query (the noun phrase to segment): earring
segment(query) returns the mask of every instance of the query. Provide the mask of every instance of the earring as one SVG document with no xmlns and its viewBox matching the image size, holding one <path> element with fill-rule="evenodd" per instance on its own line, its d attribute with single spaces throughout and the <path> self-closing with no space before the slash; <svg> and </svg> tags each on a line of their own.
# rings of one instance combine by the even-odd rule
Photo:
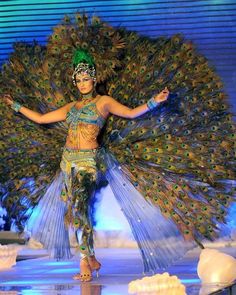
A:
<svg viewBox="0 0 236 295">
<path fill-rule="evenodd" d="M 72 76 L 72 82 L 75 87 L 76 85 L 76 79 L 74 73 Z"/>
</svg>

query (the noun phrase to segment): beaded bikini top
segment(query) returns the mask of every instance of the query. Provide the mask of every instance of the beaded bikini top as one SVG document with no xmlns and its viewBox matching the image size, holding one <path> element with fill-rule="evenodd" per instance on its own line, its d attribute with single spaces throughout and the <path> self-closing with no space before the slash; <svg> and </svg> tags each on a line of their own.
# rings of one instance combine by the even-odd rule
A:
<svg viewBox="0 0 236 295">
<path fill-rule="evenodd" d="M 74 105 L 67 114 L 66 120 L 68 124 L 75 124 L 80 122 L 97 125 L 101 128 L 104 126 L 106 120 L 102 117 L 100 113 L 98 112 L 97 107 L 95 102 L 92 102 L 79 109 L 77 109 Z"/>
<path fill-rule="evenodd" d="M 66 147 L 75 150 L 80 149 L 81 145 L 81 141 L 85 142 L 88 144 L 94 144 L 96 141 L 101 128 L 104 126 L 106 120 L 101 115 L 98 110 L 95 102 L 92 102 L 79 109 L 77 109 L 74 105 L 67 114 L 66 120 L 69 125 L 68 135 L 66 142 Z"/>
</svg>

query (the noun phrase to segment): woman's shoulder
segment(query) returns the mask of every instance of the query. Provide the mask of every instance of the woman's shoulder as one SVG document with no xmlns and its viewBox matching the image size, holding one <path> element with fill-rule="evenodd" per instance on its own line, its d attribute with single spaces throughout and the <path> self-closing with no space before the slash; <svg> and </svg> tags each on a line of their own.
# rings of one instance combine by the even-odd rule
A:
<svg viewBox="0 0 236 295">
<path fill-rule="evenodd" d="M 70 110 L 76 103 L 76 101 L 71 101 L 73 102 L 67 103 L 64 107 L 68 110 L 66 111 L 70 111 Z"/>
<path fill-rule="evenodd" d="M 110 101 L 115 100 L 114 98 L 108 95 L 100 95 L 97 101 L 101 103 L 106 103 Z"/>
<path fill-rule="evenodd" d="M 107 95 L 100 95 L 100 96 L 96 103 L 97 108 L 100 114 L 102 114 L 103 117 L 106 118 L 108 117 L 109 113 L 107 110 L 107 107 L 110 103 L 113 98 L 111 96 Z"/>
</svg>

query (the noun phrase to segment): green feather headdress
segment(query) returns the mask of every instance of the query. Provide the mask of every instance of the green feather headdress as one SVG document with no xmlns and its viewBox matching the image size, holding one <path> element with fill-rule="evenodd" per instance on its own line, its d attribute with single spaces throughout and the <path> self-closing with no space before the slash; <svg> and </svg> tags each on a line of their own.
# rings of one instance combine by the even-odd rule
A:
<svg viewBox="0 0 236 295">
<path fill-rule="evenodd" d="M 92 57 L 88 52 L 87 50 L 82 49 L 78 48 L 74 53 L 72 61 L 75 68 L 72 77 L 74 85 L 76 85 L 76 81 L 75 77 L 77 73 L 78 74 L 84 72 L 88 74 L 93 78 L 94 82 L 96 81 L 96 72 L 95 65 L 94 61 Z"/>
<path fill-rule="evenodd" d="M 79 48 L 74 52 L 72 61 L 74 66 L 76 67 L 79 63 L 85 63 L 89 64 L 89 66 L 94 67 L 95 67 L 95 64 L 93 58 L 88 52 L 89 51 Z"/>
</svg>

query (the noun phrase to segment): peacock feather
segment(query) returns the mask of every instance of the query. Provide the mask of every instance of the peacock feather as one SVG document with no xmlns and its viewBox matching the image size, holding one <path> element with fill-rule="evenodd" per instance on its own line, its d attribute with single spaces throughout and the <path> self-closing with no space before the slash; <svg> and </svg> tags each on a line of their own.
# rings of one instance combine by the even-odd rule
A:
<svg viewBox="0 0 236 295">
<path fill-rule="evenodd" d="M 218 236 L 218 223 L 224 223 L 228 208 L 235 199 L 235 129 L 229 104 L 220 79 L 209 65 L 207 59 L 198 53 L 193 44 L 178 34 L 170 38 L 162 37 L 150 39 L 124 29 L 116 29 L 104 23 L 96 16 L 90 20 L 86 15 L 76 14 L 74 20 L 66 16 L 61 24 L 56 26 L 45 47 L 36 44 L 17 43 L 8 63 L 4 64 L 0 76 L 0 93 L 9 93 L 19 102 L 32 109 L 42 112 L 50 111 L 78 99 L 78 91 L 72 84 L 72 58 L 76 48 L 83 48 L 91 54 L 96 65 L 98 82 L 107 81 L 109 94 L 120 102 L 132 108 L 144 103 L 152 96 L 166 87 L 170 90 L 170 97 L 155 110 L 133 120 L 110 116 L 100 138 L 101 145 L 117 159 L 123 172 L 143 195 L 146 200 L 159 208 L 164 216 L 173 220 L 185 238 L 189 240 L 213 239 Z M 58 170 L 67 127 L 65 122 L 44 126 L 38 125 L 17 114 L 0 102 L 0 146 L 1 150 L 0 159 L 2 194 L 0 200 L 21 231 L 30 213 L 29 209 L 36 205 Z M 101 160 L 99 164 L 102 171 L 106 172 L 106 164 Z"/>
<path fill-rule="evenodd" d="M 160 208 L 164 216 L 173 220 L 186 239 L 193 240 L 200 240 L 204 238 L 213 239 L 217 236 L 217 223 L 225 223 L 225 216 L 230 203 L 235 201 L 235 129 L 226 95 L 223 91 L 223 86 L 220 79 L 209 65 L 205 57 L 199 54 L 192 44 L 179 35 L 174 36 L 168 39 L 162 37 L 152 41 L 129 32 L 123 31 L 123 35 L 126 45 L 124 62 L 118 75 L 109 82 L 109 94 L 128 106 L 133 107 L 144 103 L 154 94 L 166 87 L 172 92 L 167 102 L 161 103 L 157 110 L 130 121 L 112 116 L 108 121 L 106 132 L 102 139 L 104 144 L 113 154 L 121 165 L 122 169 L 127 176 L 148 201 Z"/>
</svg>

